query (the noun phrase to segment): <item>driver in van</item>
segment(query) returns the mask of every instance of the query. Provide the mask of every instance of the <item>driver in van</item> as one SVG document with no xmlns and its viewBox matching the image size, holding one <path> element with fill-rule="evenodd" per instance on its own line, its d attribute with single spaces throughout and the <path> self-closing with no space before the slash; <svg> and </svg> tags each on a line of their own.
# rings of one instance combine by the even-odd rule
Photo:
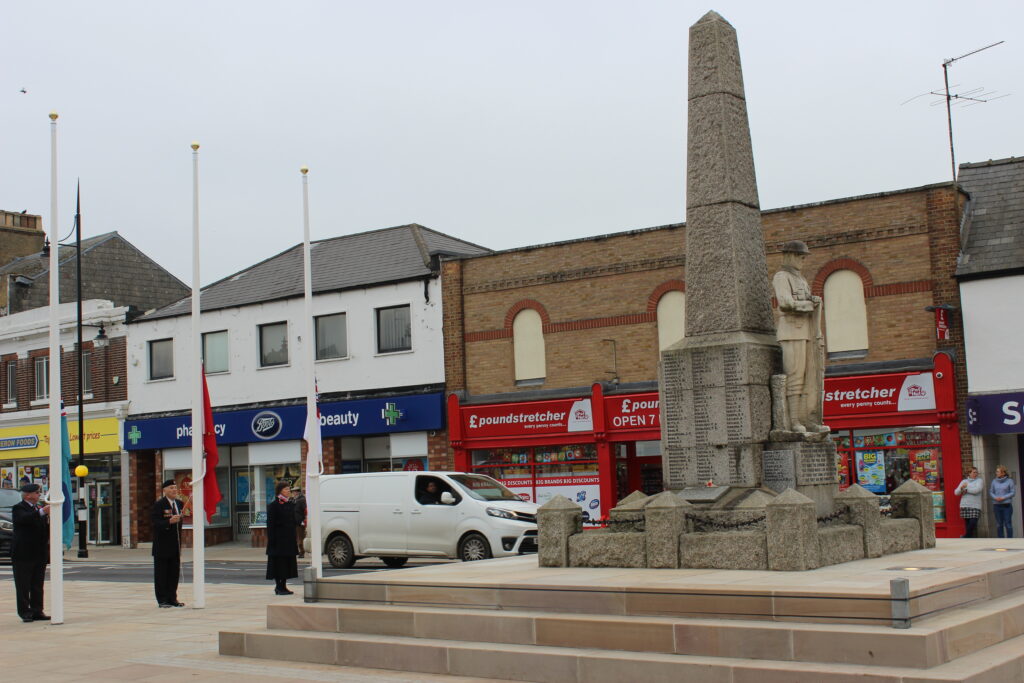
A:
<svg viewBox="0 0 1024 683">
<path fill-rule="evenodd" d="M 425 489 L 421 489 L 417 497 L 418 501 L 424 505 L 435 505 L 440 504 L 441 489 L 437 481 L 431 478 L 426 485 Z"/>
</svg>

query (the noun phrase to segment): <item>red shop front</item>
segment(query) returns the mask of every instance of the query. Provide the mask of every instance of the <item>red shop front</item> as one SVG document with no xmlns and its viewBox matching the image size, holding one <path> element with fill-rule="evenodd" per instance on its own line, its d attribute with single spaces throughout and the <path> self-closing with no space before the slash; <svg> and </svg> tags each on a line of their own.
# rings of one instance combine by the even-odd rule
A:
<svg viewBox="0 0 1024 683">
<path fill-rule="evenodd" d="M 594 384 L 589 396 L 542 401 L 471 405 L 461 405 L 456 395 L 450 395 L 448 407 L 449 430 L 457 470 L 487 474 L 497 479 L 524 499 L 542 504 L 555 495 L 562 495 L 580 505 L 590 519 L 603 518 L 623 495 L 637 489 L 654 494 L 662 489 L 658 392 L 604 396 L 601 384 Z"/>
<path fill-rule="evenodd" d="M 940 352 L 934 356 L 932 369 L 923 371 L 825 378 L 824 414 L 837 446 L 838 467 L 841 489 L 856 483 L 884 498 L 908 479 L 914 479 L 932 491 L 937 535 L 941 537 L 957 537 L 963 534 L 963 523 L 958 514 L 959 502 L 953 491 L 963 477 L 953 363 L 948 355 Z"/>
<path fill-rule="evenodd" d="M 449 396 L 448 421 L 457 470 L 489 474 L 526 499 L 542 504 L 555 495 L 562 495 L 580 504 L 591 518 L 605 517 L 617 501 L 635 489 L 651 495 L 662 490 L 660 415 L 657 392 L 604 396 L 601 384 L 595 384 L 589 396 L 545 401 L 471 405 L 461 405 L 456 395 Z M 952 492 L 963 476 L 952 361 L 947 354 L 938 353 L 932 370 L 829 378 L 825 379 L 824 416 L 836 440 L 840 489 L 856 482 L 884 498 L 907 479 L 914 479 L 933 491 L 937 536 L 955 538 L 964 532 L 958 513 L 958 500 Z"/>
</svg>

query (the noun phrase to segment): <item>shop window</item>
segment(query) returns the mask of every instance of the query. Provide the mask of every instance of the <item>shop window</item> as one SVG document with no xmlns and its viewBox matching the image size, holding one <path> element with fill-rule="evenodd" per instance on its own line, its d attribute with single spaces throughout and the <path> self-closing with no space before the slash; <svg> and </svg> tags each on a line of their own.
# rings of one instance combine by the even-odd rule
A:
<svg viewBox="0 0 1024 683">
<path fill-rule="evenodd" d="M 208 526 L 213 527 L 231 526 L 231 506 L 229 468 L 225 465 L 216 468 L 215 474 L 218 486 L 222 493 L 222 498 L 219 502 Z M 179 495 L 179 504 L 184 505 L 192 495 L 192 469 L 182 470 L 165 470 L 161 480 L 174 479 L 178 487 Z M 191 524 L 191 516 L 184 519 L 186 526 Z"/>
<path fill-rule="evenodd" d="M 49 364 L 47 356 L 40 356 L 35 358 L 34 366 L 35 400 L 41 400 L 49 398 Z"/>
<path fill-rule="evenodd" d="M 260 367 L 269 367 L 285 365 L 288 363 L 287 326 L 286 322 L 259 325 L 259 343 Z"/>
<path fill-rule="evenodd" d="M 658 301 L 657 308 L 657 320 L 659 351 L 663 350 L 683 339 L 685 332 L 685 294 L 677 290 L 667 291 Z"/>
<path fill-rule="evenodd" d="M 149 380 L 155 380 L 173 378 L 173 339 L 151 340 L 148 344 L 149 370 Z"/>
<path fill-rule="evenodd" d="M 316 360 L 337 359 L 347 357 L 347 326 L 345 313 L 330 314 L 314 318 L 316 342 Z"/>
<path fill-rule="evenodd" d="M 546 354 L 542 320 L 538 311 L 527 308 L 519 312 L 515 317 L 512 324 L 515 374 L 516 385 L 542 384 L 546 375 Z"/>
<path fill-rule="evenodd" d="M 227 330 L 212 332 L 202 334 L 202 357 L 205 374 L 229 372 L 229 343 Z"/>
<path fill-rule="evenodd" d="M 597 519 L 601 516 L 600 483 L 596 449 L 595 444 L 574 444 L 545 446 L 472 450 L 472 473 L 487 475 L 497 480 L 524 500 L 543 504 L 556 495 L 563 495 L 583 508 L 584 522 Z"/>
<path fill-rule="evenodd" d="M 860 276 L 852 270 L 837 270 L 828 276 L 824 284 L 824 302 L 826 343 L 829 359 L 860 358 L 867 356 L 869 346 L 868 341 L 867 316 L 863 283 Z"/>
<path fill-rule="evenodd" d="M 941 437 L 938 426 L 914 426 L 910 427 L 836 431 L 833 435 L 837 448 L 837 468 L 839 488 L 844 489 L 854 483 L 883 497 L 882 504 L 887 505 L 889 494 L 909 479 L 913 479 L 933 492 L 934 515 L 937 522 L 945 521 L 943 489 Z"/>
<path fill-rule="evenodd" d="M 6 398 L 7 404 L 12 405 L 17 403 L 17 361 L 10 361 L 6 363 Z"/>
<path fill-rule="evenodd" d="M 409 305 L 404 305 L 376 309 L 377 353 L 382 354 L 412 350 L 411 339 L 411 318 Z"/>
</svg>

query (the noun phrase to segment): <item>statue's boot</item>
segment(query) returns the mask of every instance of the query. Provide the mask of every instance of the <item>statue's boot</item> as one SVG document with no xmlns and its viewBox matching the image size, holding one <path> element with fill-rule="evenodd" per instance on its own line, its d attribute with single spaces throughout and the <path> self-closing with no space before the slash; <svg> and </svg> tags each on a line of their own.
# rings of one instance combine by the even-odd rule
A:
<svg viewBox="0 0 1024 683">
<path fill-rule="evenodd" d="M 790 431 L 803 433 L 807 431 L 806 427 L 801 423 L 800 418 L 802 414 L 802 409 L 804 402 L 802 395 L 791 395 L 787 397 L 787 403 L 790 419 Z"/>
</svg>

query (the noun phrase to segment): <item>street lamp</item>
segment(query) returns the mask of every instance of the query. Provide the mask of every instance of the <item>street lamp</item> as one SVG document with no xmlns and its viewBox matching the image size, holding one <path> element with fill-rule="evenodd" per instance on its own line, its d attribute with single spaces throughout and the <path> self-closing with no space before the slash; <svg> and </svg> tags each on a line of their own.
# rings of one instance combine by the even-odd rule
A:
<svg viewBox="0 0 1024 683">
<path fill-rule="evenodd" d="M 83 366 L 83 327 L 98 327 L 99 331 L 93 341 L 94 348 L 104 348 L 110 343 L 103 324 L 83 324 L 82 317 L 81 220 L 80 209 L 80 189 L 76 201 L 76 211 L 74 225 L 75 243 L 66 245 L 58 242 L 56 265 L 50 266 L 59 268 L 59 246 L 67 246 L 76 249 L 76 331 L 77 335 L 76 352 L 78 379 L 77 401 L 78 409 L 78 453 L 77 464 L 74 473 L 79 479 L 79 495 L 82 502 L 82 508 L 78 523 L 79 540 L 77 557 L 88 558 L 87 542 L 88 502 L 84 485 L 84 479 L 89 472 L 84 462 L 85 441 L 84 436 L 84 384 L 85 370 Z M 49 258 L 51 248 L 48 238 L 44 243 L 42 254 L 43 258 Z"/>
</svg>

